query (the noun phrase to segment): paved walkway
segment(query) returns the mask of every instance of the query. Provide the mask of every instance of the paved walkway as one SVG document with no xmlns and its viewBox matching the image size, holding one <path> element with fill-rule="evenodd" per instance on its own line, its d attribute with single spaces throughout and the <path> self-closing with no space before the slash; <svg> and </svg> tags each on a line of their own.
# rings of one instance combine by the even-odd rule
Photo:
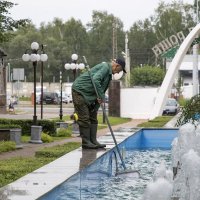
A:
<svg viewBox="0 0 200 200">
<path fill-rule="evenodd" d="M 2 153 L 0 155 L 0 160 L 7 159 L 14 157 L 32 157 L 34 156 L 36 151 L 42 148 L 47 147 L 64 144 L 68 142 L 81 142 L 81 138 L 76 136 L 71 138 L 70 138 L 53 142 L 51 143 L 35 144 L 27 143 L 23 144 L 23 148 L 14 151 Z M 132 128 L 137 127 L 137 125 L 146 121 L 148 120 L 140 119 L 134 119 L 129 122 L 118 125 L 112 126 L 113 131 L 114 131 L 120 128 Z M 102 136 L 109 132 L 109 128 L 105 128 L 98 131 L 98 136 Z"/>
</svg>

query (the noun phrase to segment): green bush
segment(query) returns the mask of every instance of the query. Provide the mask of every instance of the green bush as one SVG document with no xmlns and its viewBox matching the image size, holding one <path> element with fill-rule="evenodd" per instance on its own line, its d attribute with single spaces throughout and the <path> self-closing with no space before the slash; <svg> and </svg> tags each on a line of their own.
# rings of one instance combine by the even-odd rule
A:
<svg viewBox="0 0 200 200">
<path fill-rule="evenodd" d="M 55 136 L 56 134 L 56 127 L 57 129 L 56 124 L 57 123 L 53 120 L 38 120 L 38 125 L 43 127 L 43 132 L 47 133 L 51 136 Z"/>
<path fill-rule="evenodd" d="M 135 67 L 131 72 L 131 85 L 135 85 L 148 86 L 160 85 L 162 82 L 165 75 L 165 73 L 163 69 L 159 67 L 157 67 L 145 65 L 146 66 L 140 67 Z"/>
<path fill-rule="evenodd" d="M 181 115 L 180 116 L 177 121 L 176 126 L 180 126 L 188 122 L 195 124 L 195 122 L 199 121 L 200 119 L 200 95 L 198 94 L 194 96 L 189 100 L 187 101 L 185 105 L 182 109 Z"/>
<path fill-rule="evenodd" d="M 67 129 L 63 128 L 59 128 L 57 131 L 56 136 L 59 137 L 71 137 L 71 131 L 70 131 Z"/>
<path fill-rule="evenodd" d="M 2 152 L 6 152 L 11 151 L 16 149 L 16 145 L 15 142 L 11 141 L 0 141 L 0 154 Z"/>
<path fill-rule="evenodd" d="M 35 155 L 36 157 L 40 157 L 41 159 L 41 157 L 50 158 L 60 157 L 69 152 L 79 147 L 80 147 L 80 143 L 76 142 L 69 142 L 71 143 L 67 143 L 63 145 L 59 145 L 51 147 L 46 147 L 38 151 L 36 151 Z"/>
<path fill-rule="evenodd" d="M 53 138 L 49 135 L 46 133 L 42 132 L 41 137 L 42 142 L 47 143 L 53 142 Z"/>
<path fill-rule="evenodd" d="M 0 124 L 0 128 L 3 129 L 8 129 L 17 128 L 21 128 L 21 126 L 16 124 Z"/>
<path fill-rule="evenodd" d="M 30 135 L 31 131 L 31 127 L 33 124 L 33 120 L 27 119 L 29 120 L 23 120 L 7 119 L 0 119 L 0 125 L 11 125 L 15 124 L 19 125 L 22 129 L 22 135 Z M 38 120 L 38 125 L 43 127 L 43 131 L 49 133 L 49 135 L 55 135 L 56 133 L 56 122 L 52 120 L 53 121 L 49 120 Z"/>
<path fill-rule="evenodd" d="M 180 105 L 180 106 L 184 107 L 187 103 L 189 100 L 190 99 L 185 99 L 182 97 L 181 96 L 178 100 L 178 101 Z"/>
</svg>

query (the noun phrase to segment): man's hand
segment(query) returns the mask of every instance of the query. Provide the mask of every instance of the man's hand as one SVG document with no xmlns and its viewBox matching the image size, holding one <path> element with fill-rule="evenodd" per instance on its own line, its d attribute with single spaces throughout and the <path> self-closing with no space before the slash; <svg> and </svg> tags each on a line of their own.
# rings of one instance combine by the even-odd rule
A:
<svg viewBox="0 0 200 200">
<path fill-rule="evenodd" d="M 98 103 L 101 104 L 104 102 L 102 99 L 98 98 L 97 99 Z"/>
</svg>

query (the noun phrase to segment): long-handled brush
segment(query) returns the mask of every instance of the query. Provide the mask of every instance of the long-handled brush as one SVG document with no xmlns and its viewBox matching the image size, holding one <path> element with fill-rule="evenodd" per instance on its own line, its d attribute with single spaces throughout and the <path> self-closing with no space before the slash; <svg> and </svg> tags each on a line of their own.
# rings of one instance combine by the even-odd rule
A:
<svg viewBox="0 0 200 200">
<path fill-rule="evenodd" d="M 124 171 L 118 171 L 116 175 L 131 173 L 135 173 L 133 174 L 139 177 L 140 175 L 140 174 L 138 170 L 134 170 L 128 169 L 127 168 L 125 164 L 121 153 L 115 137 L 111 126 L 108 118 L 104 108 L 102 104 L 100 104 L 101 106 L 101 108 L 105 117 L 105 119 L 109 128 L 110 131 L 113 139 L 119 156 L 123 167 L 124 169 Z M 89 75 L 91 79 L 92 84 L 94 88 L 95 92 L 97 96 L 98 99 L 99 97 L 99 95 L 95 84 L 91 74 L 89 65 L 88 64 L 85 56 L 83 56 L 85 64 L 86 64 L 86 68 L 88 71 Z"/>
</svg>

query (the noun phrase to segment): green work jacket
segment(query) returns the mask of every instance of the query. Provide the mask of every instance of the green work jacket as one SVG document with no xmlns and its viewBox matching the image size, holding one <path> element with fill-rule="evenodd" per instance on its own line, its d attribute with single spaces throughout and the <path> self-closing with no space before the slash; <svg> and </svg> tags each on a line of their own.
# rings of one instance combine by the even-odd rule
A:
<svg viewBox="0 0 200 200">
<path fill-rule="evenodd" d="M 110 82 L 112 78 L 112 68 L 111 64 L 106 62 L 101 62 L 103 63 L 98 64 L 92 68 L 91 68 L 90 72 L 96 86 L 99 97 L 104 100 L 105 98 L 105 93 L 108 88 Z M 86 71 L 75 80 L 72 86 L 72 89 L 76 91 L 82 95 L 88 105 L 92 104 L 96 101 L 97 97 L 95 90 L 92 84 L 90 76 L 88 72 L 89 71 Z"/>
</svg>

